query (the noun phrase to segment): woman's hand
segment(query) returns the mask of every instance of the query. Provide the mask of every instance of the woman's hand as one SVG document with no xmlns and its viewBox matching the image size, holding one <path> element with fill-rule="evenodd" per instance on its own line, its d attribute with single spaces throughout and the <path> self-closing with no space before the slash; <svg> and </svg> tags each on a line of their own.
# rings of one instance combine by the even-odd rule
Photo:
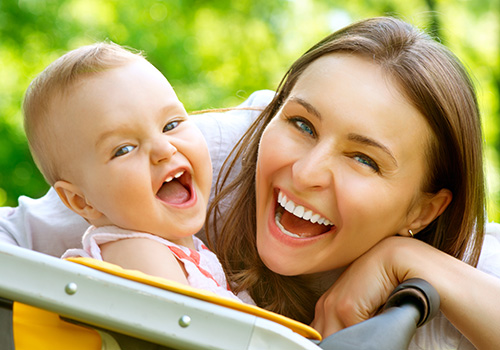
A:
<svg viewBox="0 0 500 350">
<path fill-rule="evenodd" d="M 392 291 L 399 283 L 411 278 L 421 278 L 427 281 L 437 290 L 441 300 L 441 310 L 450 322 L 479 349 L 496 349 L 500 343 L 500 333 L 497 328 L 500 323 L 500 280 L 473 267 L 418 240 L 404 237 L 391 237 L 383 240 L 349 266 L 335 283 L 319 300 L 316 306 L 316 314 L 312 326 L 325 337 L 344 328 L 356 324 L 372 317 L 385 302 Z"/>
<path fill-rule="evenodd" d="M 383 305 L 394 288 L 401 282 L 389 265 L 387 251 L 391 238 L 383 241 L 352 263 L 337 280 L 322 296 L 316 304 L 315 317 L 311 325 L 325 337 L 330 335 L 344 328 L 351 326 L 368 319 L 375 315 L 379 308 Z M 408 238 L 395 238 L 399 240 Z"/>
</svg>

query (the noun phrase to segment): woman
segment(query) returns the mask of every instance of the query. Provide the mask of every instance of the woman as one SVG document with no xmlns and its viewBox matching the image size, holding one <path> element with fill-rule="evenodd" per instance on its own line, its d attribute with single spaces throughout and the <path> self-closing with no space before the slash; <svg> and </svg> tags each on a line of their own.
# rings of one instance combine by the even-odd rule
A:
<svg viewBox="0 0 500 350">
<path fill-rule="evenodd" d="M 318 303 L 313 325 L 325 335 L 372 316 L 396 285 L 409 277 L 421 277 L 431 282 L 441 295 L 443 314 L 478 348 L 489 348 L 500 342 L 492 321 L 500 315 L 491 311 L 500 307 L 495 297 L 500 291 L 500 282 L 472 268 L 478 263 L 484 234 L 484 184 L 481 129 L 474 89 L 465 69 L 447 49 L 408 24 L 392 18 L 376 18 L 354 24 L 333 34 L 317 44 L 292 65 L 271 103 L 243 137 L 219 185 L 222 189 L 212 207 L 216 252 L 237 290 L 248 290 L 258 305 L 306 322 L 312 322 L 318 297 L 349 267 Z M 433 347 L 462 343 L 461 335 L 447 329 L 431 344 L 433 331 L 431 326 L 418 342 Z M 243 159 L 241 171 L 230 185 L 227 179 L 239 159 Z M 232 204 L 224 215 L 221 206 L 227 196 L 232 196 Z"/>
</svg>

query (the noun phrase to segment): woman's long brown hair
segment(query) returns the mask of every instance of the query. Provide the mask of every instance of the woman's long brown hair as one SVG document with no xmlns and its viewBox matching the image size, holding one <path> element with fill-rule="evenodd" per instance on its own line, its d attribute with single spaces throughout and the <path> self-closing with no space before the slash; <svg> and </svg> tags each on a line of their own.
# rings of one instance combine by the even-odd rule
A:
<svg viewBox="0 0 500 350">
<path fill-rule="evenodd" d="M 452 201 L 443 214 L 422 231 L 416 237 L 449 254 L 473 265 L 477 264 L 483 239 L 485 216 L 485 191 L 484 184 L 481 125 L 474 88 L 468 73 L 456 57 L 442 45 L 406 22 L 393 18 L 382 17 L 360 21 L 330 35 L 310 49 L 293 64 L 280 84 L 275 97 L 238 143 L 223 166 L 217 183 L 216 198 L 209 208 L 210 224 L 207 228 L 208 236 L 212 235 L 211 244 L 219 257 L 229 279 L 236 291 L 247 290 L 259 306 L 285 315 L 306 323 L 312 320 L 319 292 L 310 288 L 310 284 L 304 276 L 282 276 L 272 272 L 261 262 L 256 247 L 256 213 L 255 176 L 259 143 L 264 129 L 277 112 L 304 70 L 314 61 L 323 55 L 335 53 L 349 53 L 369 58 L 381 66 L 387 74 L 398 82 L 402 93 L 426 119 L 434 135 L 433 140 L 426 152 L 428 160 L 427 176 L 422 187 L 424 192 L 435 193 L 444 187 L 453 193 Z M 235 177 L 231 172 L 241 161 L 241 170 Z"/>
</svg>

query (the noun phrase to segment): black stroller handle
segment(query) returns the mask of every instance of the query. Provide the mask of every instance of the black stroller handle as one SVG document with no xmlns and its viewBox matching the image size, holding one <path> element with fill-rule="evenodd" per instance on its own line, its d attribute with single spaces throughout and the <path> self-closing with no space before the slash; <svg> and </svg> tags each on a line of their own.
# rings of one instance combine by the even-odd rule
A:
<svg viewBox="0 0 500 350">
<path fill-rule="evenodd" d="M 435 317 L 439 310 L 440 304 L 440 299 L 439 295 L 433 286 L 423 279 L 413 278 L 403 282 L 394 289 L 383 308 L 383 310 L 393 307 L 398 307 L 407 303 L 413 303 L 420 311 L 420 318 L 416 326 L 418 328 L 434 317 Z"/>
<path fill-rule="evenodd" d="M 424 324 L 435 316 L 439 310 L 440 300 L 438 293 L 429 283 L 422 279 L 414 278 L 405 281 L 395 288 L 389 297 L 380 314 L 370 319 L 353 326 L 344 329 L 331 335 L 318 344 L 320 348 L 327 350 L 381 349 L 388 350 L 398 350 L 407 349 L 416 329 Z"/>
</svg>

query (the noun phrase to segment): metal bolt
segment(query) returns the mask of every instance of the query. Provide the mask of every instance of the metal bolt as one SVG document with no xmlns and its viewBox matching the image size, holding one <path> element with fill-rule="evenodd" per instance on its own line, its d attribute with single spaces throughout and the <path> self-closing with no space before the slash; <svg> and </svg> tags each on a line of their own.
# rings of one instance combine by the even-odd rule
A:
<svg viewBox="0 0 500 350">
<path fill-rule="evenodd" d="M 184 328 L 188 327 L 189 326 L 191 322 L 191 318 L 187 315 L 183 315 L 179 320 L 179 325 Z"/>
<path fill-rule="evenodd" d="M 65 292 L 70 295 L 72 295 L 76 293 L 78 288 L 76 283 L 72 282 L 69 282 L 65 287 Z"/>
</svg>

